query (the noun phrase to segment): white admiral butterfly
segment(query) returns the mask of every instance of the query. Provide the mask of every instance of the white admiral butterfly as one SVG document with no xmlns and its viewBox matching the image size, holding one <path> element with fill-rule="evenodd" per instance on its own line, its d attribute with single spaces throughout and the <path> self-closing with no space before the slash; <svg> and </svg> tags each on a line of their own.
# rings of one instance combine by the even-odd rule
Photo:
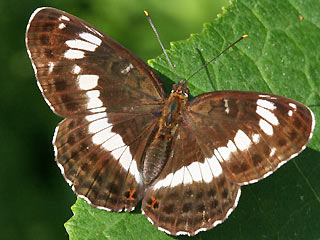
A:
<svg viewBox="0 0 320 240">
<path fill-rule="evenodd" d="M 93 206 L 110 211 L 132 211 L 138 202 L 142 199 L 142 210 L 149 220 L 161 230 L 173 235 L 187 234 L 194 235 L 201 231 L 207 230 L 224 221 L 236 206 L 240 195 L 240 186 L 255 182 L 269 175 L 282 165 L 303 151 L 311 138 L 315 123 L 312 111 L 304 105 L 296 101 L 272 94 L 264 93 L 236 91 L 218 91 L 201 94 L 188 101 L 189 91 L 183 79 L 173 86 L 171 93 L 167 95 L 162 83 L 147 65 L 118 43 L 86 22 L 65 12 L 51 8 L 39 8 L 32 14 L 27 28 L 26 39 L 27 49 L 37 77 L 39 87 L 47 103 L 56 114 L 66 118 L 57 126 L 53 142 L 57 163 L 66 179 L 77 195 L 83 198 Z"/>
</svg>

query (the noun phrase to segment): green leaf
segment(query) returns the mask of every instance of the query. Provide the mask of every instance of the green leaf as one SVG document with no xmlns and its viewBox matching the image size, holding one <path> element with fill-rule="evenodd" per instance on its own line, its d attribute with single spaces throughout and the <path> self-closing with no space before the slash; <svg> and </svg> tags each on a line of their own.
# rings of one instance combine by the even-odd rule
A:
<svg viewBox="0 0 320 240">
<path fill-rule="evenodd" d="M 187 40 L 172 43 L 168 53 L 179 78 L 186 78 L 203 65 L 202 59 L 210 60 L 227 46 L 245 33 L 249 36 L 192 78 L 188 83 L 192 95 L 215 90 L 246 90 L 273 93 L 297 100 L 309 106 L 314 111 L 317 120 L 320 114 L 319 104 L 320 74 L 319 62 L 320 16 L 318 12 L 320 8 L 320 0 L 294 0 L 270 1 L 238 0 L 229 5 L 215 22 L 206 24 L 202 33 L 193 35 Z M 320 129 L 316 128 L 313 139 L 306 150 L 296 158 L 287 163 L 271 176 L 255 184 L 243 187 L 238 207 L 224 223 L 209 231 L 198 234 L 194 239 L 319 239 L 320 193 L 319 175 L 320 167 Z M 172 238 L 151 225 L 140 212 L 140 207 L 133 213 L 111 213 L 93 208 L 82 200 L 78 200 L 72 209 L 75 215 L 65 224 L 71 239 L 167 239 Z M 149 62 L 168 86 L 172 83 L 169 79 L 177 81 L 165 58 L 162 56 Z"/>
<path fill-rule="evenodd" d="M 76 203 L 72 208 L 74 215 L 65 225 L 71 239 L 84 239 L 88 240 L 103 239 L 115 239 L 119 240 L 124 239 L 124 240 L 133 239 L 143 239 L 147 236 L 151 236 L 147 239 L 170 239 L 170 237 L 163 233 L 157 230 L 155 232 L 155 227 L 151 225 L 141 213 L 140 209 L 130 213 L 124 213 L 108 212 L 91 207 L 90 205 L 83 200 L 79 198 Z"/>
</svg>

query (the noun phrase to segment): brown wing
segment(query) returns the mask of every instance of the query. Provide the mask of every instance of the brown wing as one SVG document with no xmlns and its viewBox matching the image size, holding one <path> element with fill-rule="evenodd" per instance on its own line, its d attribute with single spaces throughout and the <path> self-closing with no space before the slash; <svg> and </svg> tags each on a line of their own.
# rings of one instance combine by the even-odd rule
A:
<svg viewBox="0 0 320 240">
<path fill-rule="evenodd" d="M 312 136 L 315 123 L 314 117 L 312 111 L 304 105 L 296 101 L 272 94 L 268 94 L 251 92 L 227 91 L 222 91 L 203 94 L 198 96 L 190 101 L 186 107 L 185 120 L 189 126 L 193 129 L 199 142 L 205 147 L 206 156 L 215 156 L 219 161 L 223 169 L 231 180 L 240 184 L 246 184 L 257 181 L 267 176 L 273 172 L 284 163 L 296 156 L 305 148 Z"/>
<path fill-rule="evenodd" d="M 107 210 L 120 211 L 124 208 L 126 210 L 133 210 L 135 206 L 143 196 L 143 182 L 140 172 L 141 165 L 140 160 L 143 154 L 148 140 L 155 127 L 155 124 L 150 114 L 141 115 L 132 117 L 132 113 L 127 115 L 123 114 L 120 119 L 117 114 L 106 117 L 104 114 L 98 113 L 85 118 L 67 119 L 61 122 L 56 130 L 56 136 L 54 141 L 56 160 L 66 180 L 73 186 L 73 190 L 81 197 L 87 200 L 90 204 Z"/>
<path fill-rule="evenodd" d="M 45 98 L 55 113 L 65 117 L 74 117 L 103 111 L 114 112 L 127 112 L 132 107 L 154 104 L 164 99 L 166 95 L 162 84 L 147 65 L 118 43 L 101 32 L 91 25 L 78 18 L 67 13 L 53 8 L 39 8 L 32 14 L 27 28 L 26 39 L 27 49 L 35 71 L 39 86 Z"/>
<path fill-rule="evenodd" d="M 201 143 L 197 139 L 193 131 L 188 125 L 184 124 L 178 128 L 176 138 L 173 144 L 171 156 L 166 165 L 154 183 L 147 189 L 142 205 L 142 210 L 149 220 L 161 230 L 173 235 L 179 235 L 183 234 L 194 235 L 201 231 L 207 230 L 224 221 L 236 206 L 240 195 L 240 187 L 229 180 L 225 175 L 217 159 L 213 156 L 210 158 L 206 157 L 202 149 Z"/>
<path fill-rule="evenodd" d="M 159 111 L 166 96 L 163 86 L 147 65 L 118 43 L 101 32 L 91 25 L 78 18 L 67 13 L 53 8 L 39 8 L 32 14 L 27 28 L 26 43 L 29 55 L 35 71 L 39 86 L 47 103 L 56 114 L 69 118 L 61 122 L 57 128 L 54 141 L 56 160 L 66 179 L 72 185 L 75 192 L 93 205 L 104 209 L 118 211 L 123 209 L 132 210 L 143 194 L 143 186 L 140 174 L 140 161 L 149 137 L 156 125 Z"/>
</svg>

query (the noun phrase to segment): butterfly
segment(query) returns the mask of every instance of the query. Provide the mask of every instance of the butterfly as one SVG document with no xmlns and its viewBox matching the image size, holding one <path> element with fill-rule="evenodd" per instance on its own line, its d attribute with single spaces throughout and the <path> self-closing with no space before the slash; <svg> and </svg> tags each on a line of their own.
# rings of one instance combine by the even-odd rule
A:
<svg viewBox="0 0 320 240">
<path fill-rule="evenodd" d="M 314 115 L 308 107 L 294 100 L 268 93 L 237 91 L 218 91 L 201 94 L 188 101 L 189 90 L 186 81 L 181 80 L 173 86 L 170 95 L 166 93 L 163 84 L 148 66 L 127 49 L 88 23 L 68 13 L 52 8 L 38 8 L 32 15 L 27 26 L 26 39 L 27 50 L 33 66 L 39 87 L 46 101 L 54 113 L 65 118 L 56 128 L 53 141 L 56 161 L 63 175 L 75 193 L 93 206 L 110 211 L 132 211 L 142 199 L 142 211 L 151 223 L 171 235 L 193 235 L 212 228 L 225 220 L 236 207 L 241 193 L 241 186 L 256 182 L 271 174 L 282 165 L 305 149 L 312 136 L 315 124 Z"/>
</svg>

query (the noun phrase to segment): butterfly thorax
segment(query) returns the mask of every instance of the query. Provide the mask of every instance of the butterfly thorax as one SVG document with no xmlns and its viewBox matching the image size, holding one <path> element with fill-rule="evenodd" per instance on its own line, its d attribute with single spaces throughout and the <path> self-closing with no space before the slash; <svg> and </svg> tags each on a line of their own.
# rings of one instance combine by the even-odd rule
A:
<svg viewBox="0 0 320 240">
<path fill-rule="evenodd" d="M 171 93 L 162 110 L 161 116 L 159 120 L 159 126 L 154 138 L 149 147 L 145 155 L 143 171 L 144 183 L 145 185 L 149 185 L 159 174 L 170 156 L 171 150 L 171 144 L 176 134 L 175 134 L 180 122 L 182 121 L 182 115 L 183 109 L 186 103 L 188 98 L 189 90 L 186 86 L 185 81 L 181 80 L 179 83 L 174 85 L 172 89 Z"/>
</svg>

